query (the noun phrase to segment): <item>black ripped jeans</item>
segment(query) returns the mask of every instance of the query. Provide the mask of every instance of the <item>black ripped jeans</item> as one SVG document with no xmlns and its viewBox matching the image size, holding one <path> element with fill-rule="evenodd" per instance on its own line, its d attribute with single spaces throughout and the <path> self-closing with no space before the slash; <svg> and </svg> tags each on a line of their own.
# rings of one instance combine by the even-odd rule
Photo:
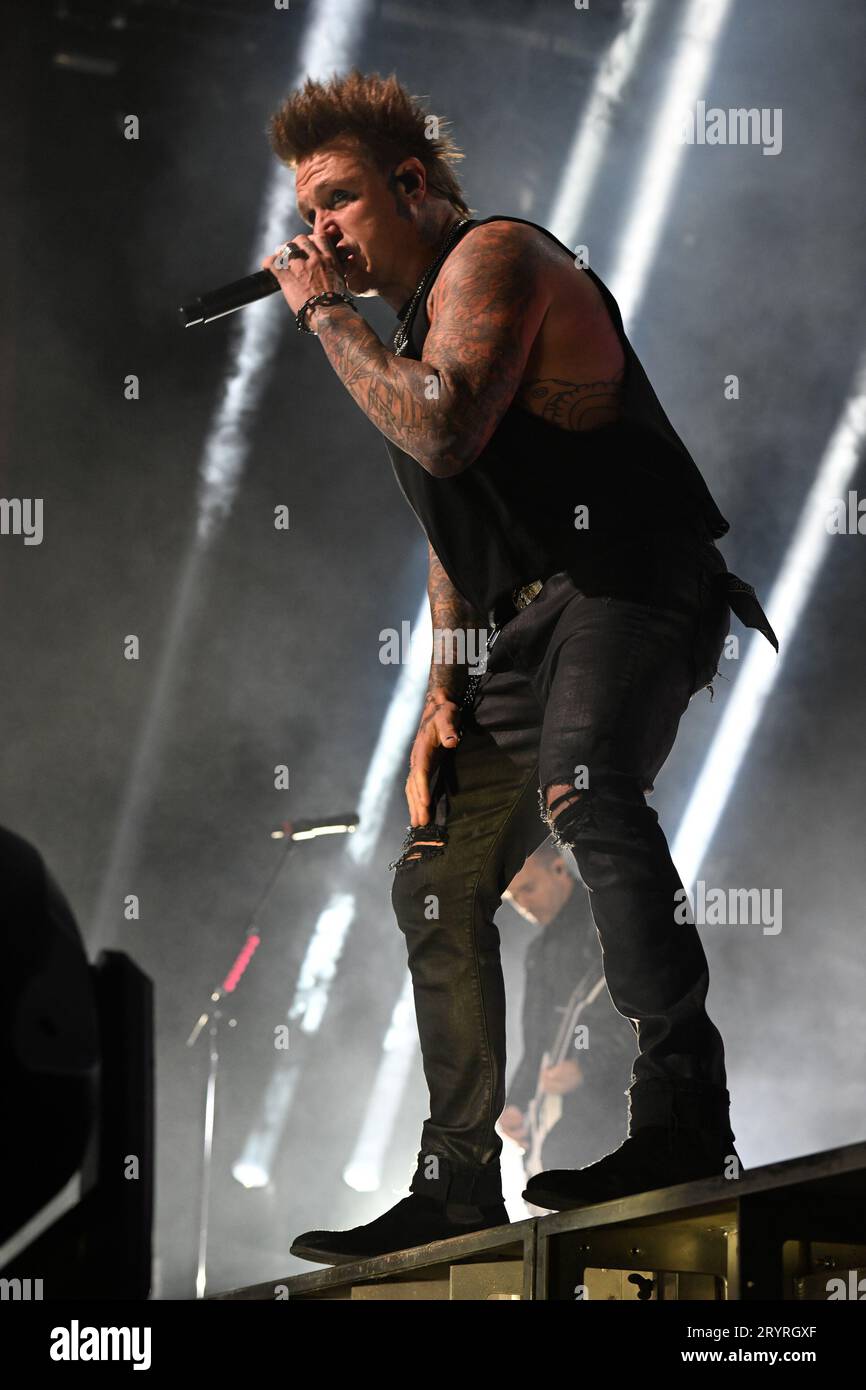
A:
<svg viewBox="0 0 866 1390">
<path fill-rule="evenodd" d="M 694 1124 L 731 1134 L 722 1038 L 706 1012 L 708 964 L 695 926 L 675 919 L 676 893 L 682 886 L 658 820 L 644 799 L 673 745 L 679 721 L 692 695 L 713 680 L 731 616 L 723 589 L 726 564 L 713 542 L 679 544 L 668 535 L 629 551 L 642 573 L 642 601 L 580 591 L 566 573 L 551 576 L 533 601 L 501 627 L 471 709 L 464 712 L 462 741 L 441 763 L 432 785 L 439 846 L 407 848 L 395 869 L 392 902 L 407 945 L 424 1069 L 431 1101 L 411 1190 L 435 1198 L 486 1204 L 501 1201 L 500 1139 L 494 1127 L 505 1103 L 505 999 L 495 914 L 511 879 L 550 832 L 572 849 L 591 900 L 609 993 L 618 1011 L 637 1025 L 639 1051 L 629 1092 L 629 1132 L 648 1124 Z M 545 790 L 562 785 L 583 788 L 550 817 Z"/>
</svg>

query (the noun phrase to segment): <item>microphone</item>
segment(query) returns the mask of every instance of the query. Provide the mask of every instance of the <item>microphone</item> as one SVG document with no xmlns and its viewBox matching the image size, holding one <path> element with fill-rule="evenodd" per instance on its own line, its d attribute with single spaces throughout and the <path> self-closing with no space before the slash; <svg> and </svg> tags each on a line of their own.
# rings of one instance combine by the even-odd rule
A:
<svg viewBox="0 0 866 1390">
<path fill-rule="evenodd" d="M 280 290 L 280 283 L 270 270 L 260 270 L 241 279 L 198 296 L 179 308 L 184 327 L 206 324 Z M 282 252 L 290 259 L 301 258 L 306 260 L 306 253 L 289 241 Z M 329 237 L 330 244 L 334 249 L 334 242 Z"/>
<path fill-rule="evenodd" d="M 178 308 L 185 327 L 208 323 L 280 290 L 280 283 L 270 270 L 262 270 L 210 292 L 206 292 Z"/>
</svg>

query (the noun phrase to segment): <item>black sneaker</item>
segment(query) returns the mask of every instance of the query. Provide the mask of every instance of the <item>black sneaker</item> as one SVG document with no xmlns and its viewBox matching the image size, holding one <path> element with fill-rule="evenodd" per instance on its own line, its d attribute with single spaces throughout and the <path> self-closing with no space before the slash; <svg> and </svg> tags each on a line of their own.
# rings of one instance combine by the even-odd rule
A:
<svg viewBox="0 0 866 1390">
<path fill-rule="evenodd" d="M 714 1131 L 681 1128 L 672 1130 L 665 1126 L 646 1126 L 638 1129 L 615 1150 L 597 1162 L 577 1170 L 551 1170 L 537 1174 L 528 1181 L 523 1197 L 536 1206 L 554 1210 L 572 1209 L 674 1185 L 726 1174 L 726 1165 L 732 1157 L 737 1160 L 736 1177 L 745 1171 L 733 1145 L 733 1137 Z"/>
<path fill-rule="evenodd" d="M 413 1193 L 374 1221 L 343 1232 L 312 1230 L 299 1235 L 290 1247 L 290 1253 L 300 1258 L 323 1264 L 344 1264 L 508 1224 L 509 1220 L 504 1204 L 489 1206 L 458 1206 Z"/>
</svg>

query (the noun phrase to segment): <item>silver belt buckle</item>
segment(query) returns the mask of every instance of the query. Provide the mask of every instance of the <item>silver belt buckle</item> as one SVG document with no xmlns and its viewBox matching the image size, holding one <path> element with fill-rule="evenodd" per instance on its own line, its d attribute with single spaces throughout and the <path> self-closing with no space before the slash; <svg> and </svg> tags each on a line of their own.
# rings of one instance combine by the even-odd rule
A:
<svg viewBox="0 0 866 1390">
<path fill-rule="evenodd" d="M 536 580 L 520 588 L 513 591 L 512 598 L 516 609 L 521 610 L 528 606 L 538 594 L 543 586 L 543 580 Z"/>
</svg>

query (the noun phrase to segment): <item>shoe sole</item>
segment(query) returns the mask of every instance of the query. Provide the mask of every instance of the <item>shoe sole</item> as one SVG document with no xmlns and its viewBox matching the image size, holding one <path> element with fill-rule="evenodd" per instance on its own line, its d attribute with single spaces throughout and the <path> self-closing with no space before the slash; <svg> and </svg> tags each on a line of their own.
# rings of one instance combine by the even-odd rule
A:
<svg viewBox="0 0 866 1390">
<path fill-rule="evenodd" d="M 670 1183 L 662 1183 L 633 1192 L 612 1194 L 605 1197 L 586 1198 L 574 1197 L 563 1197 L 550 1190 L 542 1191 L 523 1191 L 521 1195 L 524 1200 L 534 1205 L 554 1211 L 575 1210 L 635 1196 L 641 1196 L 647 1193 L 716 1179 L 728 1181 L 723 1174 L 715 1172 Z M 740 1177 L 747 1171 L 741 1166 Z"/>
<path fill-rule="evenodd" d="M 463 1235 L 474 1235 L 489 1231 L 502 1229 L 503 1222 L 491 1227 L 479 1227 L 463 1232 L 455 1232 L 448 1236 L 441 1237 L 434 1241 L 426 1241 L 413 1246 L 400 1247 L 394 1250 L 352 1254 L 321 1250 L 309 1245 L 305 1245 L 295 1242 L 290 1246 L 289 1253 L 299 1258 L 320 1264 L 324 1264 L 333 1266 L 351 1264 L 378 1258 L 391 1254 L 401 1254 L 458 1239 Z"/>
<path fill-rule="evenodd" d="M 313 1247 L 299 1245 L 295 1243 L 290 1248 L 290 1254 L 302 1259 L 319 1264 L 335 1266 L 356 1263 L 376 1257 L 370 1254 L 342 1254 L 317 1250 Z"/>
<path fill-rule="evenodd" d="M 550 1192 L 525 1192 L 521 1194 L 523 1199 L 532 1205 L 554 1211 L 578 1209 L 582 1207 L 600 1204 L 600 1200 L 616 1200 L 611 1198 L 590 1200 L 585 1199 L 560 1197 Z"/>
</svg>

